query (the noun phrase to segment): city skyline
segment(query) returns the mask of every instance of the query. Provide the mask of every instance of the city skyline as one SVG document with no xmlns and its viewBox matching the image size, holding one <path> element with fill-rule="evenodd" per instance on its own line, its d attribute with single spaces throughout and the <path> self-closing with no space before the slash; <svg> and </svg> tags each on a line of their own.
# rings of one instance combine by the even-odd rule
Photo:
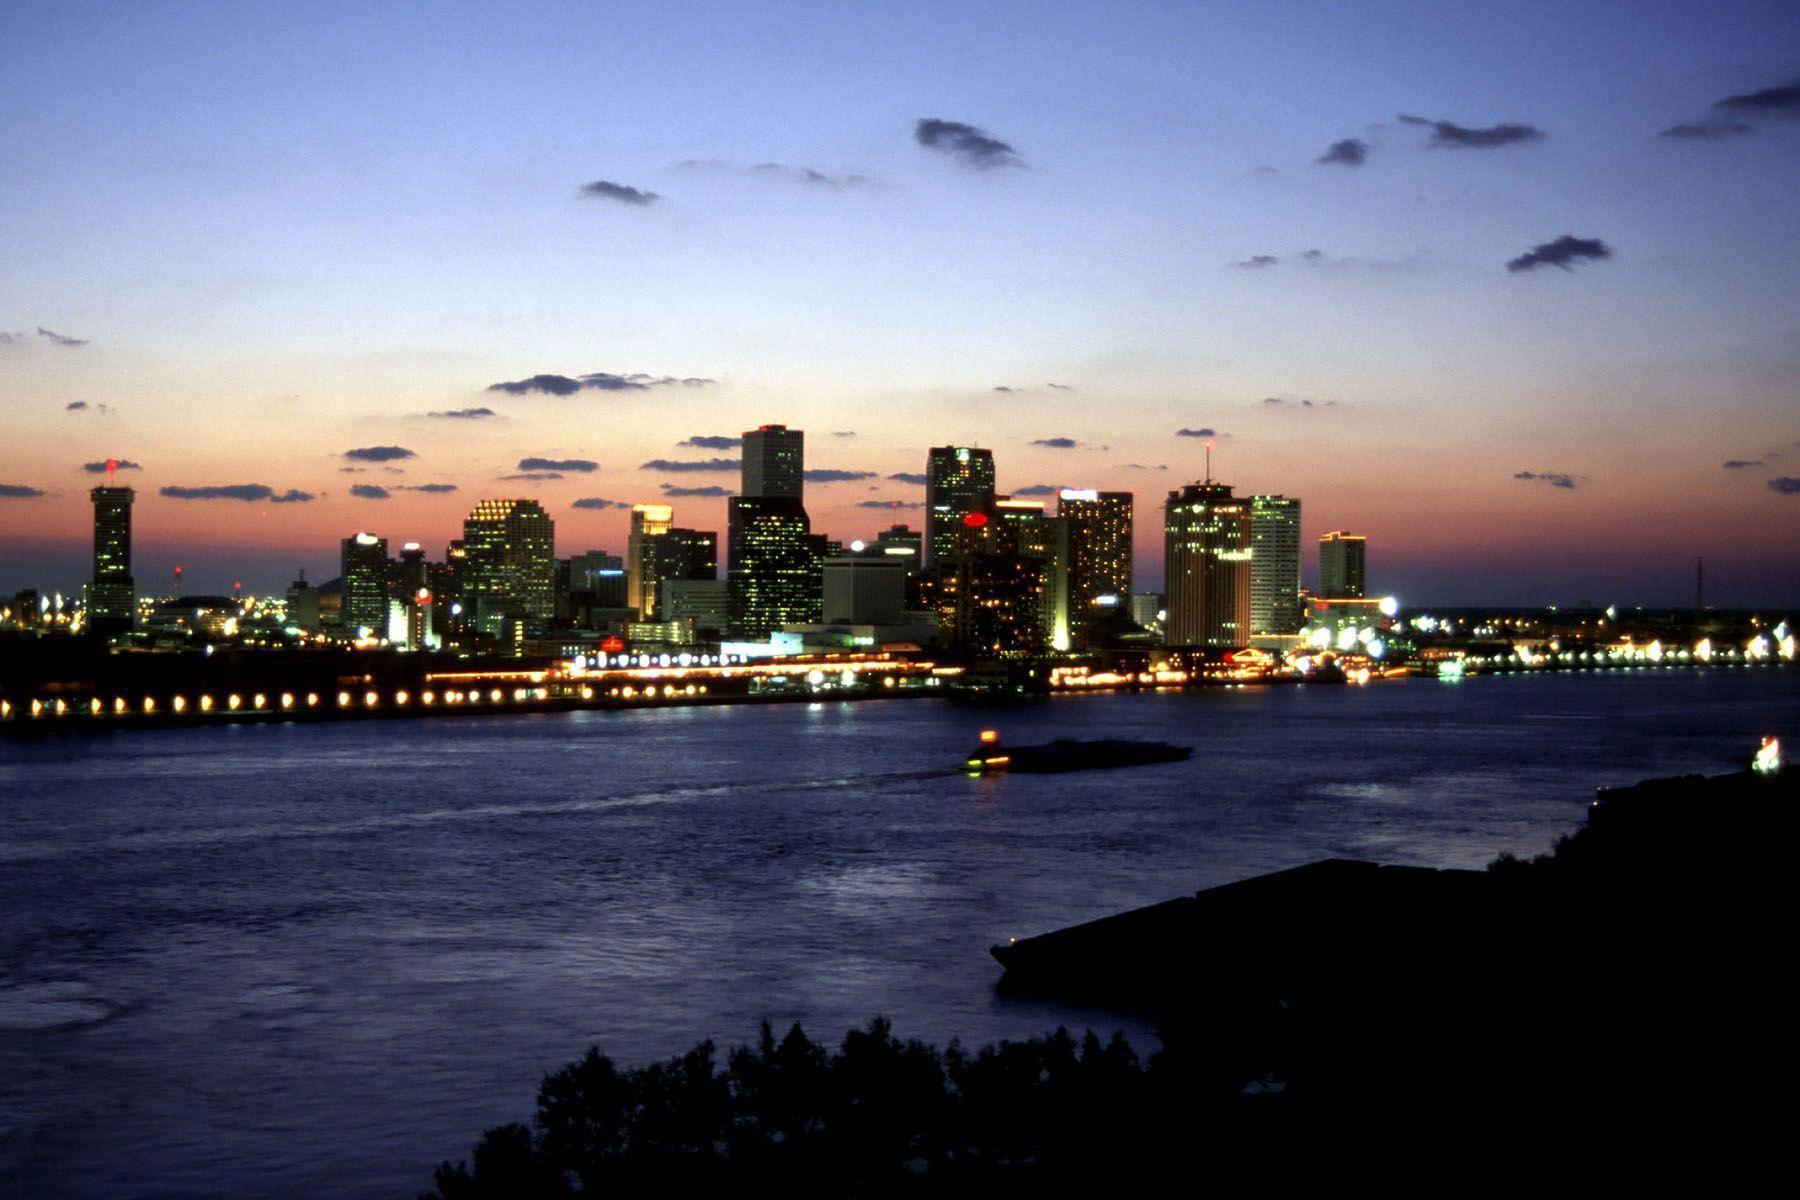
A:
<svg viewBox="0 0 1800 1200">
<path fill-rule="evenodd" d="M 299 568 L 327 579 L 343 539 L 360 529 L 441 552 L 480 499 L 537 498 L 556 523 L 557 554 L 624 550 L 631 504 L 676 503 L 684 525 L 724 534 L 741 432 L 776 421 L 812 435 L 805 503 L 814 530 L 845 542 L 926 518 L 918 504 L 930 445 L 991 447 L 998 493 L 1039 498 L 1063 487 L 1135 493 L 1135 586 L 1154 591 L 1162 574 L 1159 499 L 1203 475 L 1202 443 L 1216 442 L 1213 475 L 1238 491 L 1301 497 L 1305 547 L 1328 529 L 1355 529 L 1380 548 L 1371 586 L 1426 602 L 1685 603 L 1699 556 L 1718 605 L 1792 604 L 1800 587 L 1800 448 L 1791 267 L 1799 46 L 1789 5 L 1559 9 L 1552 41 L 1533 10 L 1478 14 L 1407 5 L 1290 18 L 1218 7 L 857 13 L 784 6 L 748 26 L 726 9 L 587 11 L 546 6 L 503 32 L 471 11 L 446 14 L 438 53 L 395 66 L 386 51 L 418 31 L 407 14 L 344 10 L 334 22 L 200 6 L 12 11 L 0 19 L 0 92 L 17 118 L 0 137 L 16 186 L 0 195 L 0 217 L 15 234 L 0 317 L 0 393 L 15 431 L 0 449 L 0 586 L 77 590 L 89 574 L 92 465 L 122 459 L 118 483 L 135 489 L 133 574 L 140 594 L 161 594 L 180 563 L 190 591 L 279 590 Z M 632 46 L 603 76 L 554 69 L 565 45 Z M 471 66 L 504 51 L 535 87 Z M 885 65 L 868 50 L 897 38 L 920 52 Z M 1355 25 L 1357 56 L 1334 54 Z"/>
</svg>

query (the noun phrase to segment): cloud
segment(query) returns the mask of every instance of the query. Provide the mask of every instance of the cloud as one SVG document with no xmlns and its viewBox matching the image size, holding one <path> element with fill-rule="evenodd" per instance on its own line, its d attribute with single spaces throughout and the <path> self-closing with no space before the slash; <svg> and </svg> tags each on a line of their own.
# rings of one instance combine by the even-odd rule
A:
<svg viewBox="0 0 1800 1200">
<path fill-rule="evenodd" d="M 928 481 L 928 475 L 920 473 L 897 472 L 887 476 L 888 480 L 917 485 L 925 485 Z"/>
<path fill-rule="evenodd" d="M 761 177 L 780 179 L 832 190 L 836 190 L 867 185 L 871 182 L 868 177 L 859 174 L 833 175 L 810 168 L 771 162 L 764 162 L 749 168 L 750 173 Z"/>
<path fill-rule="evenodd" d="M 317 497 L 312 493 L 293 488 L 281 494 L 265 484 L 236 484 L 230 485 L 183 486 L 171 485 L 160 488 L 158 493 L 161 497 L 183 500 L 230 500 L 244 502 L 267 501 L 273 503 L 299 503 L 313 501 Z"/>
<path fill-rule="evenodd" d="M 1041 484 L 1034 484 L 1014 489 L 1009 494 L 1013 497 L 1027 497 L 1050 496 L 1061 490 L 1055 485 Z"/>
<path fill-rule="evenodd" d="M 1543 130 L 1527 124 L 1508 123 L 1485 127 L 1467 127 L 1451 122 L 1402 114 L 1398 119 L 1405 123 L 1429 127 L 1433 131 L 1429 145 L 1437 147 L 1487 149 L 1542 140 L 1547 136 Z"/>
<path fill-rule="evenodd" d="M 415 485 L 396 485 L 396 490 L 410 491 L 428 494 L 444 494 L 453 493 L 459 490 L 458 485 L 446 483 L 427 483 Z"/>
<path fill-rule="evenodd" d="M 520 481 L 537 482 L 561 480 L 563 475 L 556 472 L 523 472 L 504 475 L 498 477 L 503 481 Z"/>
<path fill-rule="evenodd" d="M 713 385 L 716 381 L 709 378 L 695 377 L 653 376 L 643 373 L 624 375 L 607 372 L 594 372 L 575 378 L 557 374 L 538 374 L 522 380 L 505 381 L 489 385 L 485 390 L 517 395 L 536 393 L 560 396 L 571 395 L 583 390 L 618 391 L 648 390 L 654 387 L 674 386 L 696 388 Z"/>
<path fill-rule="evenodd" d="M 1754 117 L 1765 116 L 1800 117 L 1800 79 L 1789 83 L 1726 97 L 1714 103 L 1713 108 L 1729 113 Z"/>
<path fill-rule="evenodd" d="M 857 436 L 856 431 L 850 430 L 841 430 L 830 433 L 832 437 L 841 439 L 848 438 L 853 438 Z"/>
<path fill-rule="evenodd" d="M 679 473 L 736 471 L 741 469 L 741 463 L 738 459 L 712 458 L 700 460 L 686 460 L 652 459 L 640 465 L 640 470 L 646 470 Z"/>
<path fill-rule="evenodd" d="M 623 377 L 607 373 L 594 373 L 581 376 L 584 382 L 591 386 L 617 390 L 622 379 L 624 385 L 646 388 L 671 386 L 689 388 L 700 388 L 715 385 L 717 380 L 705 377 L 677 377 L 665 375 L 658 377 L 643 373 L 636 373 Z"/>
<path fill-rule="evenodd" d="M 1760 459 L 1756 460 L 1730 459 L 1724 462 L 1722 468 L 1728 470 L 1738 470 L 1747 468 L 1765 466 L 1765 461 Z"/>
<path fill-rule="evenodd" d="M 350 494 L 356 498 L 375 500 L 386 500 L 390 498 L 390 493 L 388 489 L 379 485 L 365 484 L 355 484 L 350 489 Z"/>
<path fill-rule="evenodd" d="M 1189 428 L 1177 429 L 1175 436 L 1191 438 L 1213 438 L 1219 436 L 1216 430 L 1211 427 Z"/>
<path fill-rule="evenodd" d="M 1044 385 L 1049 389 L 1061 391 L 1068 391 L 1072 392 L 1077 390 L 1074 386 L 1053 382 L 1048 382 Z"/>
<path fill-rule="evenodd" d="M 17 334 L 6 331 L 0 331 L 0 345 L 9 345 L 22 342 L 28 335 L 22 334 Z"/>
<path fill-rule="evenodd" d="M 953 156 L 965 166 L 983 169 L 998 167 L 1021 167 L 1025 164 L 1010 144 L 990 136 L 980 128 L 965 123 L 931 118 L 923 118 L 916 121 L 914 135 L 919 146 Z"/>
<path fill-rule="evenodd" d="M 495 410 L 485 407 L 469 407 L 461 409 L 442 411 L 432 411 L 425 414 L 428 418 L 467 420 L 491 418 L 498 415 Z"/>
<path fill-rule="evenodd" d="M 1334 164 L 1355 167 L 1364 165 L 1370 149 L 1369 145 L 1361 139 L 1351 138 L 1334 142 L 1324 153 L 1314 160 L 1315 164 Z"/>
<path fill-rule="evenodd" d="M 663 198 L 656 193 L 606 180 L 596 180 L 580 186 L 580 194 L 587 197 L 608 200 L 632 206 L 651 206 Z"/>
<path fill-rule="evenodd" d="M 1272 397 L 1265 397 L 1260 403 L 1264 406 L 1314 409 L 1319 408 L 1338 407 L 1339 401 L 1330 399 L 1316 401 L 1310 398 L 1294 397 Z"/>
<path fill-rule="evenodd" d="M 104 474 L 107 470 L 108 460 L 97 460 L 82 464 L 83 471 L 92 474 Z M 118 459 L 114 464 L 116 470 L 141 470 L 141 464 L 129 459 Z"/>
<path fill-rule="evenodd" d="M 1585 477 L 1559 472 L 1546 472 L 1518 471 L 1511 477 L 1516 480 L 1540 482 L 1559 489 L 1574 490 Z"/>
<path fill-rule="evenodd" d="M 1278 257 L 1266 254 L 1258 254 L 1246 259 L 1234 261 L 1228 264 L 1234 268 L 1247 269 L 1257 269 L 1273 267 L 1279 263 Z"/>
<path fill-rule="evenodd" d="M 41 489 L 27 485 L 0 483 L 0 498 L 11 499 L 36 498 L 44 496 L 45 492 Z"/>
<path fill-rule="evenodd" d="M 625 507 L 624 502 L 598 497 L 583 497 L 573 501 L 571 507 L 578 509 L 602 510 Z"/>
<path fill-rule="evenodd" d="M 1033 439 L 1030 445 L 1059 449 L 1071 449 L 1078 448 L 1080 444 L 1077 440 L 1062 436 Z"/>
<path fill-rule="evenodd" d="M 61 334 L 38 325 L 36 331 L 38 335 L 61 347 L 74 348 L 82 347 L 89 344 L 88 339 L 78 338 Z"/>
<path fill-rule="evenodd" d="M 518 462 L 517 469 L 523 472 L 561 472 L 590 473 L 599 469 L 600 464 L 592 460 L 578 459 L 553 459 L 542 457 L 525 457 Z"/>
<path fill-rule="evenodd" d="M 678 445 L 687 447 L 718 450 L 737 449 L 741 446 L 741 438 L 737 436 L 695 435 L 682 440 Z"/>
<path fill-rule="evenodd" d="M 918 501 L 886 500 L 864 500 L 857 502 L 856 507 L 868 509 L 915 509 L 923 507 L 923 503 Z"/>
<path fill-rule="evenodd" d="M 1008 394 L 1013 393 L 1015 389 L 1009 386 L 1002 386 L 996 386 L 992 389 L 995 393 Z"/>
<path fill-rule="evenodd" d="M 1783 495 L 1791 495 L 1800 494 L 1800 477 L 1780 476 L 1768 480 L 1766 486 L 1771 490 Z"/>
<path fill-rule="evenodd" d="M 868 471 L 830 469 L 806 469 L 803 473 L 806 482 L 823 484 L 828 483 L 856 481 L 877 478 L 877 472 Z"/>
<path fill-rule="evenodd" d="M 90 407 L 86 401 L 74 401 L 65 405 L 65 411 L 85 411 Z"/>
<path fill-rule="evenodd" d="M 581 390 L 584 386 L 580 381 L 565 376 L 552 374 L 538 374 L 522 380 L 502 382 L 489 385 L 486 390 L 502 392 L 513 395 L 525 395 L 534 392 L 559 396 L 572 394 Z"/>
<path fill-rule="evenodd" d="M 1657 136 L 1661 139 L 1695 141 L 1717 141 L 1748 134 L 1754 131 L 1751 126 L 1741 121 L 1725 119 L 1709 119 L 1701 121 L 1677 124 L 1659 131 Z"/>
<path fill-rule="evenodd" d="M 382 463 L 409 459 L 417 457 L 416 453 L 409 449 L 395 445 L 384 445 L 355 448 L 344 452 L 343 457 L 352 461 Z"/>
<path fill-rule="evenodd" d="M 688 487 L 664 483 L 660 485 L 663 495 L 671 497 L 696 497 L 700 498 L 723 497 L 731 495 L 731 491 L 725 487 L 714 485 Z"/>
<path fill-rule="evenodd" d="M 1539 244 L 1527 252 L 1509 261 L 1506 265 L 1507 271 L 1517 273 L 1548 265 L 1571 271 L 1575 263 L 1588 260 L 1602 260 L 1612 257 L 1612 250 L 1601 239 L 1587 239 L 1565 234 L 1550 242 Z"/>
</svg>

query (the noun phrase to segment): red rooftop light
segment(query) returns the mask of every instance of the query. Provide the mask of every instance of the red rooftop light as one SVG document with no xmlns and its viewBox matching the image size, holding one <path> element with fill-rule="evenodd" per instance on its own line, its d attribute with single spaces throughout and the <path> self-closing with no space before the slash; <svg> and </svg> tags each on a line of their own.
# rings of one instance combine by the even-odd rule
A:
<svg viewBox="0 0 1800 1200">
<path fill-rule="evenodd" d="M 970 528 L 982 528 L 988 521 L 987 514 L 980 512 L 972 512 L 963 516 L 963 524 Z"/>
</svg>

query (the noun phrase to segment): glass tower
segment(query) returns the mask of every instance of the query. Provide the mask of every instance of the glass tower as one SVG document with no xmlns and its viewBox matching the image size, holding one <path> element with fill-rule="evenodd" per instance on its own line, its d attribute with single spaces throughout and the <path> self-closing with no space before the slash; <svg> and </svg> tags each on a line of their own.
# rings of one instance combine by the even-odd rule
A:
<svg viewBox="0 0 1800 1200">
<path fill-rule="evenodd" d="M 92 488 L 90 494 L 94 507 L 93 580 L 87 585 L 85 600 L 86 621 L 90 630 L 103 635 L 130 630 L 135 624 L 136 593 L 131 568 L 131 519 L 134 494 L 133 489 L 109 485 Z"/>
<path fill-rule="evenodd" d="M 487 499 L 479 502 L 464 524 L 461 590 L 465 607 L 476 609 L 482 631 L 498 634 L 508 614 L 546 622 L 555 615 L 555 591 L 554 522 L 537 501 L 526 499 Z"/>
<path fill-rule="evenodd" d="M 1251 501 L 1234 498 L 1230 485 L 1207 483 L 1190 484 L 1168 495 L 1165 506 L 1165 643 L 1175 647 L 1241 647 L 1249 645 L 1253 544 Z"/>
<path fill-rule="evenodd" d="M 1326 598 L 1363 598 L 1366 594 L 1366 538 L 1343 531 L 1332 531 L 1321 536 L 1319 543 L 1320 595 Z"/>
<path fill-rule="evenodd" d="M 740 640 L 762 640 L 785 625 L 817 623 L 821 610 L 820 570 L 805 509 L 797 498 L 736 496 L 728 499 L 728 612 L 731 637 Z"/>
<path fill-rule="evenodd" d="M 992 515 L 995 503 L 995 468 L 991 449 L 946 446 L 929 449 L 926 477 L 927 553 L 926 566 L 935 566 L 951 556 L 965 516 L 976 512 Z"/>
<path fill-rule="evenodd" d="M 804 463 L 804 435 L 802 430 L 791 430 L 779 423 L 761 426 L 742 435 L 741 491 L 745 497 L 789 498 L 799 501 L 803 499 Z"/>
<path fill-rule="evenodd" d="M 1251 573 L 1251 629 L 1252 633 L 1293 634 L 1301 629 L 1302 615 L 1300 602 L 1301 504 L 1298 499 L 1274 495 L 1251 496 L 1253 553 Z"/>
</svg>

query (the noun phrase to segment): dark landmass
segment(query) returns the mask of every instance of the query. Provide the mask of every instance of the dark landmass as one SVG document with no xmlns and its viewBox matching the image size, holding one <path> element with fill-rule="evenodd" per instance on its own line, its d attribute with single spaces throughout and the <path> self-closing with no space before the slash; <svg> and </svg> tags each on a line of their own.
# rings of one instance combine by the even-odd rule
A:
<svg viewBox="0 0 1800 1200">
<path fill-rule="evenodd" d="M 1796 1082 L 1791 973 L 1795 774 L 1658 780 L 1599 793 L 1586 826 L 1530 862 L 1504 857 L 1484 872 L 1427 870 L 1328 860 L 995 949 L 1007 969 L 1004 990 L 1153 1014 L 1165 1045 L 1146 1063 L 1123 1041 L 1055 1035 L 968 1051 L 899 1041 L 879 1018 L 831 1051 L 795 1028 L 716 1058 L 710 1041 L 670 1062 L 622 1072 L 597 1051 L 543 1081 L 535 1123 L 489 1130 L 468 1164 L 438 1169 L 434 1200 L 587 1195 L 662 1196 L 716 1189 L 801 1196 L 1178 1193 L 1245 1180 L 1262 1187 L 1349 1180 L 1469 1187 L 1495 1181 L 1749 1180 L 1781 1160 Z"/>
</svg>

